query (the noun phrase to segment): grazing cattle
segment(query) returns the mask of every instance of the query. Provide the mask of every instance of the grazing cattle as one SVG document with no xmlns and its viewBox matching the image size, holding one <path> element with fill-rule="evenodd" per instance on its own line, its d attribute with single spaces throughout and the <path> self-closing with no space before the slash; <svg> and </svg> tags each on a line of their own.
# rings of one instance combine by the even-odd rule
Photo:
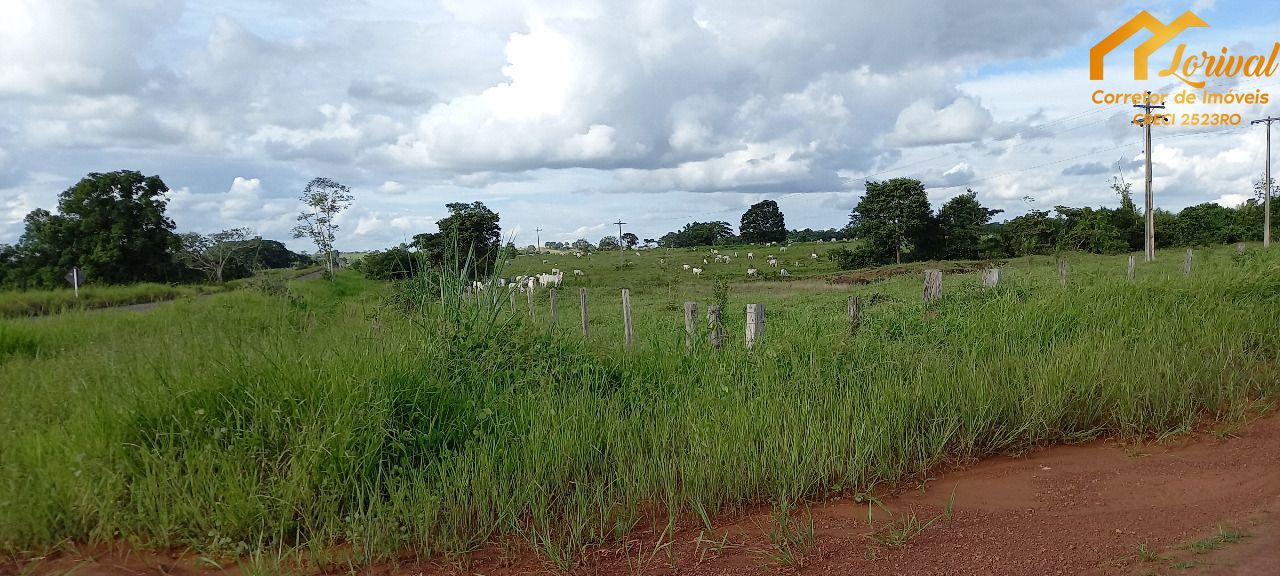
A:
<svg viewBox="0 0 1280 576">
<path fill-rule="evenodd" d="M 708 260 L 704 258 L 703 261 L 702 259 L 704 265 L 706 265 L 708 264 Z"/>
<path fill-rule="evenodd" d="M 780 246 L 780 252 L 786 252 L 787 248 L 786 246 L 782 246 L 781 248 Z"/>
<path fill-rule="evenodd" d="M 692 267 L 689 266 L 691 265 L 686 264 L 682 265 L 682 267 L 684 270 L 688 270 Z"/>
<path fill-rule="evenodd" d="M 754 268 L 749 268 L 747 271 L 748 276 L 752 277 L 756 277 L 758 274 L 758 269 Z"/>
<path fill-rule="evenodd" d="M 549 261 L 547 259 L 543 259 L 541 262 L 544 264 L 547 264 Z"/>
<path fill-rule="evenodd" d="M 754 258 L 754 256 L 752 252 L 748 252 L 746 256 L 747 260 L 748 258 L 749 260 Z"/>
<path fill-rule="evenodd" d="M 818 255 L 815 253 L 811 253 L 811 256 L 810 256 L 812 260 L 816 260 L 818 259 Z"/>
<path fill-rule="evenodd" d="M 573 275 L 576 276 L 583 276 L 584 274 L 582 270 L 578 269 L 574 269 L 573 271 Z"/>
<path fill-rule="evenodd" d="M 477 291 L 482 291 L 486 288 L 484 282 L 480 281 L 473 281 L 472 288 Z"/>
<path fill-rule="evenodd" d="M 714 249 L 712 249 L 711 252 L 711 254 L 719 254 L 718 250 Z"/>
<path fill-rule="evenodd" d="M 577 258 L 581 258 L 582 257 L 582 253 L 580 252 L 574 252 L 574 256 Z"/>
<path fill-rule="evenodd" d="M 733 257 L 738 257 L 738 251 L 735 251 L 733 255 Z"/>
<path fill-rule="evenodd" d="M 778 261 L 775 257 L 772 257 L 768 258 L 767 263 L 772 267 L 777 267 L 778 265 Z"/>
<path fill-rule="evenodd" d="M 699 276 L 702 274 L 703 270 L 702 268 L 692 268 L 692 271 L 694 275 Z"/>
<path fill-rule="evenodd" d="M 817 243 L 822 243 L 823 241 L 823 239 L 817 239 Z"/>
<path fill-rule="evenodd" d="M 558 272 L 553 274 L 538 274 L 537 279 L 538 283 L 542 285 L 553 286 L 559 286 L 562 282 L 563 275 Z"/>
<path fill-rule="evenodd" d="M 504 287 L 508 284 L 507 283 L 506 279 L 502 278 L 499 278 L 496 280 L 498 287 Z"/>
<path fill-rule="evenodd" d="M 729 263 L 730 261 L 730 257 L 728 256 L 723 256 L 723 260 L 725 263 Z"/>
<path fill-rule="evenodd" d="M 559 274 L 561 273 L 560 269 L 556 268 L 552 268 L 551 271 L 552 274 Z"/>
<path fill-rule="evenodd" d="M 779 275 L 782 277 L 789 277 L 790 275 L 789 271 L 786 269 L 780 269 Z"/>
</svg>

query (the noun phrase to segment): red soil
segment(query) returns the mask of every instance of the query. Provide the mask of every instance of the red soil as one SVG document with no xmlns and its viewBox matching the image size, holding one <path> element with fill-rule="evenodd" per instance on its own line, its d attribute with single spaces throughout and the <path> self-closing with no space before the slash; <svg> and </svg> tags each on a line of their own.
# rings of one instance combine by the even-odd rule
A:
<svg viewBox="0 0 1280 576">
<path fill-rule="evenodd" d="M 1105 441 L 1045 449 L 1017 457 L 999 457 L 905 487 L 903 493 L 881 497 L 893 516 L 876 507 L 875 528 L 868 527 L 867 506 L 846 498 L 814 503 L 811 510 L 817 540 L 797 565 L 781 565 L 763 556 L 773 549 L 769 541 L 770 513 L 764 508 L 701 536 L 698 526 L 686 526 L 660 543 L 653 531 L 639 530 L 627 547 L 589 551 L 569 572 L 576 574 L 774 575 L 778 573 L 884 575 L 1144 575 L 1149 574 L 1280 575 L 1280 417 L 1263 417 L 1233 434 L 1207 434 L 1162 445 L 1136 445 Z M 463 574 L 504 575 L 560 573 L 532 551 L 505 553 L 495 548 L 464 557 L 368 567 L 364 572 L 380 574 Z M 75 574 L 208 574 L 187 560 L 165 556 L 108 554 L 95 558 L 65 555 L 26 567 L 38 573 L 60 573 L 76 567 Z M 903 523 L 912 513 L 923 522 L 938 518 L 902 548 L 888 548 L 869 537 L 893 522 Z M 1202 554 L 1185 548 L 1188 543 L 1217 534 L 1220 528 L 1242 531 L 1248 538 Z M 954 490 L 953 516 L 949 522 L 944 512 Z M 1152 552 L 1146 561 L 1138 556 L 1140 543 Z M 708 543 L 727 537 L 727 545 L 720 549 Z"/>
</svg>

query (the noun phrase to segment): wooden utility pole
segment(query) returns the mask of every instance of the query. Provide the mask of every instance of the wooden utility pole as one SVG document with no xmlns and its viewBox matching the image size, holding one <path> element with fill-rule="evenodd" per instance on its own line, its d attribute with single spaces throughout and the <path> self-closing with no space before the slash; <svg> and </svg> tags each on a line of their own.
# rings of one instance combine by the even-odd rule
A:
<svg viewBox="0 0 1280 576">
<path fill-rule="evenodd" d="M 618 226 L 619 232 L 617 239 L 619 247 L 620 260 L 619 271 L 623 270 L 624 264 L 625 248 L 625 244 L 622 239 L 622 226 L 627 223 L 620 220 L 614 223 Z"/>
<path fill-rule="evenodd" d="M 1271 164 L 1270 157 L 1270 128 L 1272 123 L 1276 121 L 1280 121 L 1280 118 L 1272 117 L 1252 121 L 1250 125 L 1266 124 L 1266 162 L 1264 170 L 1264 213 L 1263 246 L 1265 248 L 1269 247 L 1270 242 L 1271 220 L 1271 211 L 1270 206 L 1272 185 L 1270 175 L 1270 168 Z"/>
<path fill-rule="evenodd" d="M 540 253 L 542 250 L 542 245 L 540 241 L 540 233 L 542 229 L 540 227 L 535 229 L 536 231 L 536 240 L 537 244 L 535 246 L 535 253 Z"/>
<path fill-rule="evenodd" d="M 1145 234 L 1144 238 L 1145 256 L 1145 261 L 1149 262 L 1155 260 L 1154 229 L 1152 175 L 1151 125 L 1153 117 L 1152 110 L 1165 109 L 1164 105 L 1151 104 L 1151 91 L 1146 91 L 1144 104 L 1134 105 L 1135 108 L 1143 108 L 1145 113 L 1142 119 L 1136 123 L 1144 128 L 1145 154 Z"/>
</svg>

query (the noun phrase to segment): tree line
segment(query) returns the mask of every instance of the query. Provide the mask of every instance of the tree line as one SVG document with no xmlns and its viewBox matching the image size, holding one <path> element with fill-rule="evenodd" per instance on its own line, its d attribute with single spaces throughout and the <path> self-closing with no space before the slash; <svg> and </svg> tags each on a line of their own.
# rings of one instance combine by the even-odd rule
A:
<svg viewBox="0 0 1280 576">
<path fill-rule="evenodd" d="M 0 244 L 0 287 L 23 289 L 66 287 L 65 277 L 73 267 L 80 267 L 90 282 L 113 284 L 144 282 L 172 283 L 202 281 L 222 281 L 248 276 L 254 269 L 291 267 L 312 264 L 312 257 L 290 251 L 282 242 L 260 238 L 245 228 L 229 229 L 207 235 L 175 232 L 175 223 L 166 215 L 169 189 L 159 176 L 145 176 L 135 170 L 90 174 L 59 194 L 56 213 L 39 207 L 24 218 L 24 231 L 16 245 Z"/>
</svg>

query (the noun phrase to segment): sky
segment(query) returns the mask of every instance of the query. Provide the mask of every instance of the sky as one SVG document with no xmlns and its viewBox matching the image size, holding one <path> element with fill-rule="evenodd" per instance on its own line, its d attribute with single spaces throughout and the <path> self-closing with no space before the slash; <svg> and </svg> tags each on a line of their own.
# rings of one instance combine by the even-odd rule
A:
<svg viewBox="0 0 1280 576">
<path fill-rule="evenodd" d="M 344 252 L 386 248 L 435 229 L 447 203 L 482 201 L 500 214 L 504 233 L 519 245 L 617 235 L 617 221 L 642 238 L 656 238 L 691 221 L 726 220 L 736 227 L 746 207 L 765 199 L 777 200 L 790 228 L 843 227 L 869 179 L 919 178 L 935 206 L 968 189 L 1007 217 L 1060 205 L 1116 205 L 1109 183 L 1119 173 L 1141 190 L 1143 145 L 1130 105 L 1095 105 L 1093 91 L 1179 91 L 1179 80 L 1157 77 L 1181 41 L 1192 51 L 1268 54 L 1280 37 L 1280 14 L 1265 4 L 1217 0 L 1127 3 L 1097 0 L 1065 2 L 899 0 L 895 2 L 724 0 L 601 2 L 585 0 L 0 0 L 0 244 L 18 241 L 28 211 L 55 208 L 58 194 L 89 173 L 128 169 L 161 176 L 171 189 L 169 212 L 179 231 L 211 232 L 241 226 L 304 251 L 307 241 L 290 239 L 303 187 L 314 177 L 334 178 L 352 188 L 355 203 L 341 217 L 336 247 Z M 1233 205 L 1248 198 L 1264 163 L 1264 129 L 1247 121 L 1280 112 L 1275 100 L 1266 105 L 1169 105 L 1169 113 L 1240 113 L 1239 126 L 1155 126 L 1152 165 L 1157 206 L 1173 210 L 1207 201 Z M 1134 81 L 1132 50 L 1150 35 L 1143 31 L 1107 56 L 1104 81 L 1089 80 L 1089 48 L 1143 9 L 1165 22 L 1190 9 L 1210 25 L 1186 30 L 1152 57 L 1152 80 Z M 1280 87 L 1276 78 L 1211 78 L 1209 90 L 1268 93 Z"/>
</svg>

